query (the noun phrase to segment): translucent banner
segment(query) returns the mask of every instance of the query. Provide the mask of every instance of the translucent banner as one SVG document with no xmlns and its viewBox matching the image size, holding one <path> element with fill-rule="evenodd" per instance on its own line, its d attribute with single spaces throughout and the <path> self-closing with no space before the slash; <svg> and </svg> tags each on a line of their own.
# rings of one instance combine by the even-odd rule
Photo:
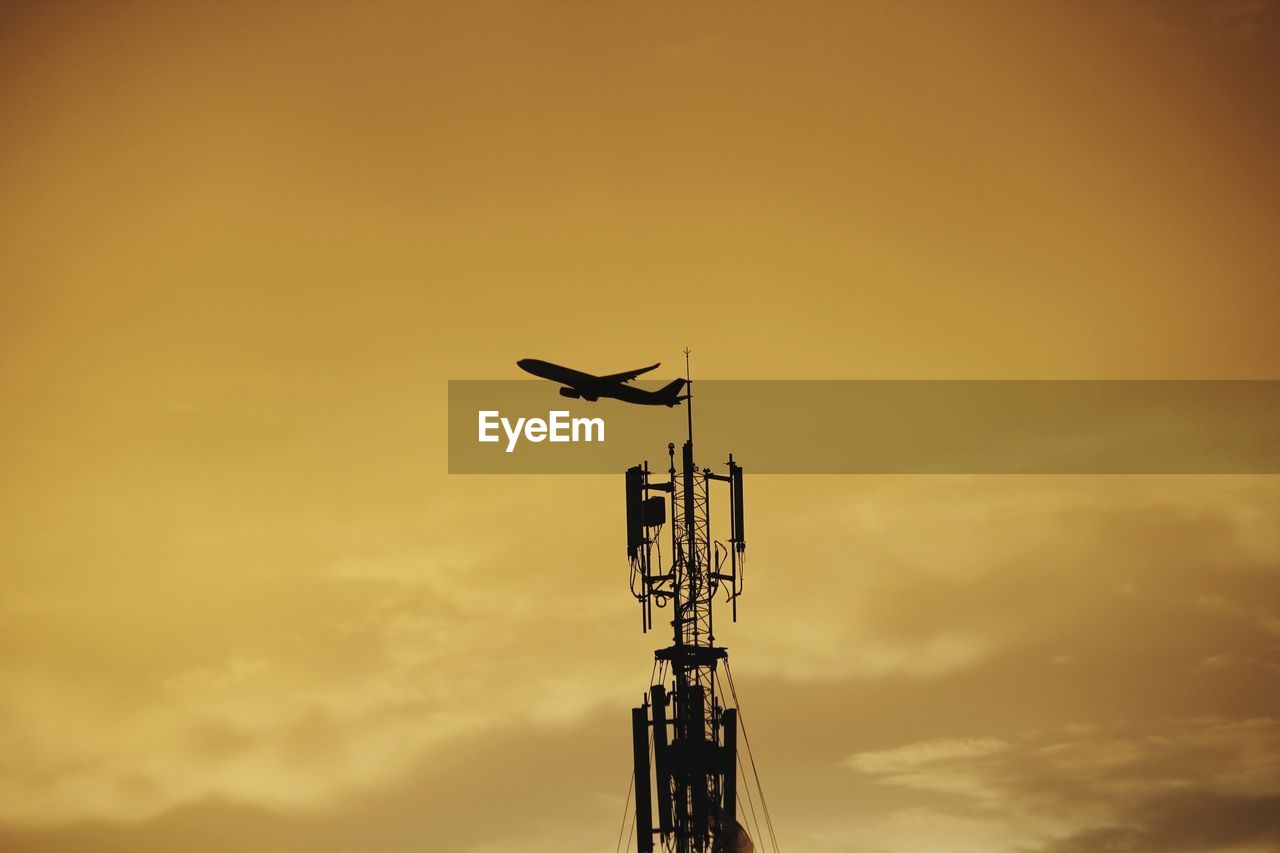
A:
<svg viewBox="0 0 1280 853">
<path fill-rule="evenodd" d="M 698 380 L 692 385 L 693 399 L 673 406 L 633 404 L 603 397 L 594 403 L 561 395 L 553 382 L 533 380 L 451 380 L 448 385 L 448 471 L 455 474 L 614 474 L 647 458 L 653 467 L 665 467 L 668 441 L 678 446 L 687 438 L 690 402 L 699 465 L 711 467 L 731 453 L 754 474 L 1280 474 L 1280 381 L 1214 380 L 1056 381 Z M 634 387 L 657 392 L 665 382 L 631 382 Z"/>
</svg>

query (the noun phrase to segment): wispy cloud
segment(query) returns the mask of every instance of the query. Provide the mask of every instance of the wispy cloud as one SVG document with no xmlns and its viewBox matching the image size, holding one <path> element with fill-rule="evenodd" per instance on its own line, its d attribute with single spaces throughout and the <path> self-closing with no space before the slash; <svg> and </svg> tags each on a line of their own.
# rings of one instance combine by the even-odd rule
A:
<svg viewBox="0 0 1280 853">
<path fill-rule="evenodd" d="M 1024 827 L 1000 842 L 999 850 L 1200 850 L 1261 849 L 1280 840 L 1280 821 L 1274 808 L 1280 801 L 1280 720 L 1195 718 L 1145 725 L 1125 723 L 1026 733 L 1015 739 L 977 738 L 930 740 L 848 757 L 847 766 L 881 784 L 913 789 L 927 795 L 945 794 L 953 800 L 934 800 L 926 807 L 943 819 L 980 820 L 998 814 L 1006 828 Z M 1188 833 L 1188 810 L 1204 820 Z"/>
</svg>

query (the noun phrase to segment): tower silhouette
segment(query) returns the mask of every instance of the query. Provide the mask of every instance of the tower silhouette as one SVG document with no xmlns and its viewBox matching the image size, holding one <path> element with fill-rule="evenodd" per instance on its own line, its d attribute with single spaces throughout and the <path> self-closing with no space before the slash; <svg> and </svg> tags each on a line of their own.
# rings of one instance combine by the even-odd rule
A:
<svg viewBox="0 0 1280 853">
<path fill-rule="evenodd" d="M 665 477 L 650 470 L 647 462 L 626 470 L 627 553 L 631 572 L 631 591 L 640 603 L 644 631 L 653 628 L 655 608 L 671 610 L 672 645 L 655 651 L 655 678 L 642 704 L 632 710 L 636 841 L 638 853 L 651 853 L 657 844 L 670 853 L 704 853 L 739 850 L 737 763 L 738 710 L 730 705 L 718 674 L 722 664 L 727 670 L 727 650 L 715 644 L 713 604 L 718 596 L 730 605 L 734 621 L 743 587 L 745 548 L 742 469 L 729 454 L 723 475 L 695 465 L 691 397 L 688 402 L 689 435 L 678 457 L 674 443 L 668 445 L 669 464 Z M 711 497 L 726 486 L 730 535 L 724 543 L 713 538 Z M 663 542 L 669 542 L 667 565 L 663 565 Z M 663 535 L 669 518 L 669 537 Z"/>
</svg>

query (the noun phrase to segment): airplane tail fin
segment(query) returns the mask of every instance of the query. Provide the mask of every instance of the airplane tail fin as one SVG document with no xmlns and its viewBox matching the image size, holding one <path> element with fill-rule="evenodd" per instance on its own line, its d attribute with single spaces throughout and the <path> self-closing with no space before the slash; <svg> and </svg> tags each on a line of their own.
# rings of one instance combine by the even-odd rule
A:
<svg viewBox="0 0 1280 853">
<path fill-rule="evenodd" d="M 687 398 L 687 395 L 681 395 L 680 391 L 684 388 L 687 383 L 685 379 L 676 379 L 664 387 L 658 392 L 667 406 L 672 406 L 682 400 Z"/>
</svg>

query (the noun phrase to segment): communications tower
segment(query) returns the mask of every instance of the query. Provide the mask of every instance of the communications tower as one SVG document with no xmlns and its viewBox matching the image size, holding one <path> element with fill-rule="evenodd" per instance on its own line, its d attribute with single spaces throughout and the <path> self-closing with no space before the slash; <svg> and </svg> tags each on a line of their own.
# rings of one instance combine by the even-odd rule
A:
<svg viewBox="0 0 1280 853">
<path fill-rule="evenodd" d="M 738 823 L 738 713 L 727 662 L 727 650 L 715 643 L 713 605 L 718 597 L 728 604 L 736 622 L 738 596 L 742 593 L 746 543 L 744 530 L 743 471 L 730 453 L 721 474 L 696 466 L 690 396 L 687 400 L 689 433 L 678 454 L 674 443 L 669 444 L 666 474 L 650 470 L 648 462 L 626 470 L 626 522 L 631 591 L 640 604 L 644 631 L 654 628 L 655 607 L 670 614 L 672 644 L 655 652 L 655 678 L 642 705 L 632 710 L 636 846 L 638 853 L 719 853 L 744 849 L 745 832 Z M 727 496 L 728 540 L 713 538 L 712 494 Z M 726 697 L 718 671 L 724 668 L 731 690 Z"/>
</svg>

